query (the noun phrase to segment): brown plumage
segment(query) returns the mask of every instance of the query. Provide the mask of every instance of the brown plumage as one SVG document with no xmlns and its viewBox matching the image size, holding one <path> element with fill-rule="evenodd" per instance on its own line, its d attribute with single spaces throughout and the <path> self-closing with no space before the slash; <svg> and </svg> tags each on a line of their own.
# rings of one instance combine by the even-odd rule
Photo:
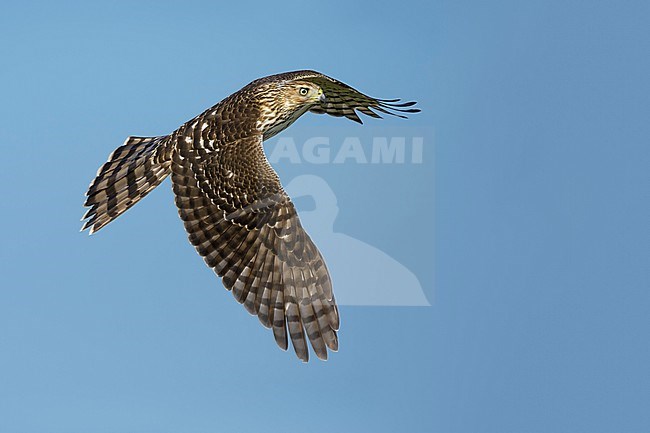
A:
<svg viewBox="0 0 650 433">
<path fill-rule="evenodd" d="M 309 358 L 308 340 L 319 359 L 327 359 L 328 350 L 338 350 L 339 316 L 328 271 L 324 259 L 303 228 L 291 200 L 284 191 L 277 175 L 266 159 L 262 145 L 263 141 L 282 131 L 307 111 L 346 117 L 361 123 L 357 111 L 373 117 L 381 117 L 374 111 L 404 117 L 401 113 L 413 113 L 420 110 L 410 107 L 416 103 L 371 98 L 336 80 L 314 71 L 297 71 L 265 77 L 254 81 L 166 136 L 154 137 L 129 137 L 124 145 L 115 150 L 98 172 L 87 193 L 84 229 L 96 232 L 130 208 L 171 174 L 176 204 L 190 241 L 204 260 L 222 279 L 224 285 L 250 313 L 256 315 L 264 326 L 272 329 L 277 345 L 287 350 L 289 338 L 298 357 L 305 362 Z"/>
</svg>

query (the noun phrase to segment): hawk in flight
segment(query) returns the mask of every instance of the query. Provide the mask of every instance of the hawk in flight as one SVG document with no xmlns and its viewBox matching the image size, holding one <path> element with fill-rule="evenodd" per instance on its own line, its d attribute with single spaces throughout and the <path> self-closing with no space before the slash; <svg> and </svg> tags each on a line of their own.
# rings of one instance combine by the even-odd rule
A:
<svg viewBox="0 0 650 433">
<path fill-rule="evenodd" d="M 319 251 L 301 225 L 295 208 L 265 156 L 263 142 L 286 128 L 307 111 L 345 117 L 362 124 L 357 112 L 379 119 L 381 113 L 404 117 L 403 113 L 418 112 L 413 103 L 372 98 L 339 81 L 314 71 L 297 71 L 265 77 L 254 81 L 186 123 L 169 135 L 153 137 L 130 137 L 111 154 L 90 185 L 84 205 L 89 208 L 82 220 L 86 220 L 82 229 L 94 233 L 118 217 L 145 196 L 171 174 L 175 202 L 191 243 L 239 302 L 266 327 L 272 329 L 277 344 L 286 351 L 289 337 L 297 355 L 303 362 L 309 359 L 308 340 L 319 359 L 327 359 L 328 349 L 338 351 L 339 315 L 327 267 Z"/>
</svg>

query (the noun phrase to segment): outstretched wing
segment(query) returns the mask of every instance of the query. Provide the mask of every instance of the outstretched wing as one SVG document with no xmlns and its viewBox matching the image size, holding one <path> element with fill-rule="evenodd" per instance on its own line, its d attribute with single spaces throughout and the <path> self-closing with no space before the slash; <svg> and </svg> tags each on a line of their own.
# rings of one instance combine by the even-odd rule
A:
<svg viewBox="0 0 650 433">
<path fill-rule="evenodd" d="M 287 329 L 297 356 L 304 361 L 308 360 L 307 338 L 318 358 L 327 359 L 327 348 L 335 352 L 338 348 L 337 330 L 339 326 L 339 318 L 328 271 L 322 256 L 302 227 L 293 204 L 282 188 L 277 175 L 266 159 L 262 146 L 262 136 L 252 136 L 228 143 L 219 143 L 218 149 L 209 149 L 196 143 L 193 131 L 181 132 L 177 138 L 177 149 L 172 158 L 172 182 L 178 208 L 190 241 L 205 261 L 222 279 L 224 285 L 250 313 L 256 315 L 264 326 L 272 328 L 277 344 L 284 349 L 288 348 Z"/>
<path fill-rule="evenodd" d="M 409 102 L 402 102 L 398 99 L 379 99 L 368 96 L 360 92 L 348 85 L 335 79 L 319 73 L 313 73 L 313 74 L 301 77 L 299 79 L 315 83 L 320 86 L 325 96 L 326 100 L 311 108 L 310 111 L 316 113 L 326 113 L 335 116 L 340 117 L 344 116 L 359 123 L 363 123 L 355 111 L 356 110 L 371 117 L 382 118 L 375 111 L 403 118 L 407 118 L 403 113 L 415 113 L 421 111 L 416 108 L 409 108 L 417 103 L 413 101 Z"/>
</svg>

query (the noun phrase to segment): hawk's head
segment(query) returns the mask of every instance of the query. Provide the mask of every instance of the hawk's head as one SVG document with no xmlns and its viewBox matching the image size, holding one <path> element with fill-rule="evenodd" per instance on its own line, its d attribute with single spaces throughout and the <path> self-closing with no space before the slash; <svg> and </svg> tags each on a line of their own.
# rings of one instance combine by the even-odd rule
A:
<svg viewBox="0 0 650 433">
<path fill-rule="evenodd" d="M 316 84 L 301 80 L 285 80 L 276 82 L 263 83 L 258 90 L 260 106 L 260 118 L 258 123 L 264 135 L 264 139 L 268 139 L 288 127 L 299 117 L 313 107 L 325 101 L 323 90 Z"/>
<path fill-rule="evenodd" d="M 402 102 L 398 99 L 379 99 L 368 96 L 342 82 L 315 71 L 305 70 L 272 75 L 253 81 L 243 90 L 252 91 L 256 104 L 255 117 L 257 128 L 262 131 L 265 139 L 278 133 L 290 125 L 305 112 L 324 113 L 338 117 L 345 117 L 359 123 L 363 123 L 357 112 L 376 118 L 382 118 L 377 112 L 404 118 L 406 114 L 419 112 L 419 108 L 412 108 L 415 102 Z M 244 92 L 249 96 L 250 92 Z"/>
<path fill-rule="evenodd" d="M 306 107 L 308 108 L 314 105 L 324 101 L 324 94 L 322 89 L 317 85 L 308 81 L 296 80 L 294 81 L 287 81 L 280 84 L 281 100 L 284 102 L 286 110 L 293 111 Z"/>
</svg>

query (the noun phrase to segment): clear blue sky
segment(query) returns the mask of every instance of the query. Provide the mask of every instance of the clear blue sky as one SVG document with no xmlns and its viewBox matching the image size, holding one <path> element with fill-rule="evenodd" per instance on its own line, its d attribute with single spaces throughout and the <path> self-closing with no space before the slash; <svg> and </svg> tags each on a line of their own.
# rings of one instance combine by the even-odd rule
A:
<svg viewBox="0 0 650 433">
<path fill-rule="evenodd" d="M 6 3 L 0 15 L 0 124 L 2 212 L 0 314 L 0 433 L 290 431 L 494 433 L 515 432 L 646 432 L 650 427 L 649 271 L 649 47 L 647 2 L 488 2 L 436 1 L 357 5 L 346 2 L 321 2 L 315 7 L 299 3 L 143 2 L 23 2 Z M 271 336 L 233 300 L 188 244 L 167 183 L 95 237 L 78 233 L 84 190 L 107 155 L 129 135 L 163 135 L 255 78 L 302 67 L 320 70 L 377 97 L 417 99 L 423 112 L 409 119 L 367 120 L 363 127 L 343 119 L 308 115 L 294 126 L 317 134 L 378 135 L 384 127 L 428 130 L 422 165 L 275 164 L 285 183 L 295 175 L 312 173 L 325 178 L 337 196 L 339 212 L 335 230 L 387 252 L 417 275 L 432 307 L 342 307 L 341 350 L 326 363 L 315 360 L 306 365 L 276 348 Z"/>
</svg>

